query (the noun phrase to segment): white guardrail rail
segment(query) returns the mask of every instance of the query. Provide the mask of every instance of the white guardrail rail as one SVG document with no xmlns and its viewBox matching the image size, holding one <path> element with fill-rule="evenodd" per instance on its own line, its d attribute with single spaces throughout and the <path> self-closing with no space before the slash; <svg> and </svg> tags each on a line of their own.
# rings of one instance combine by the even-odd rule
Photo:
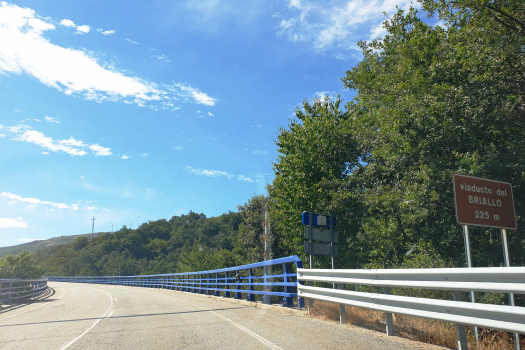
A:
<svg viewBox="0 0 525 350">
<path fill-rule="evenodd" d="M 366 270 L 342 269 L 297 269 L 298 297 L 322 300 L 340 304 L 342 323 L 345 318 L 344 305 L 366 308 L 386 312 L 386 330 L 388 335 L 394 335 L 392 313 L 401 314 L 454 323 L 457 327 L 458 349 L 468 349 L 465 326 L 472 326 L 525 334 L 525 308 L 521 307 L 463 302 L 461 292 L 465 291 L 525 294 L 525 267 L 494 267 L 490 268 L 444 268 L 422 269 L 388 269 Z M 389 292 L 391 287 L 439 290 L 453 291 L 453 301 L 392 295 Z M 355 285 L 383 287 L 384 294 L 351 291 L 343 289 L 345 285 Z M 337 285 L 339 289 L 313 286 L 315 281 Z"/>
</svg>

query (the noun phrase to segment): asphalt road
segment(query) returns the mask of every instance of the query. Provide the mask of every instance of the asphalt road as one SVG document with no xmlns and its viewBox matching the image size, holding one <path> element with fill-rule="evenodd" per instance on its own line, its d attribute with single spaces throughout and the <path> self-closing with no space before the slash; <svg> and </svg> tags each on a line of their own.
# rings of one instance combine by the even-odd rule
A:
<svg viewBox="0 0 525 350">
<path fill-rule="evenodd" d="M 360 328 L 320 320 L 307 316 L 302 312 L 276 306 L 256 306 L 252 303 L 221 298 L 167 290 L 129 287 L 50 282 L 51 295 L 33 303 L 8 309 L 0 313 L 0 349 L 211 349 L 368 349 L 443 349 L 437 347 L 379 333 Z"/>
</svg>

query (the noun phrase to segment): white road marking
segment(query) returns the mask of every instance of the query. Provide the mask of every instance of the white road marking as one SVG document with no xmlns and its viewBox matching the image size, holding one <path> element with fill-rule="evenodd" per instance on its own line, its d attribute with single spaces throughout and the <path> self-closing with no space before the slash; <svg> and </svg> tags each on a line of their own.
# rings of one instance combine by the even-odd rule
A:
<svg viewBox="0 0 525 350">
<path fill-rule="evenodd" d="M 208 312 L 226 321 L 237 328 L 241 330 L 255 339 L 267 346 L 271 349 L 276 350 L 284 350 L 266 339 L 245 327 L 228 318 L 213 311 L 207 310 L 199 306 L 195 305 L 191 303 L 168 295 L 161 294 L 187 304 L 197 308 Z M 159 293 L 151 292 L 158 295 Z"/>
<path fill-rule="evenodd" d="M 26 313 L 37 309 L 44 306 L 45 306 L 52 302 L 50 301 L 41 305 L 26 311 L 13 315 L 0 319 L 0 321 Z M 61 296 L 52 300 L 57 300 L 61 299 L 64 295 L 65 294 L 65 290 L 61 288 L 58 289 L 62 289 L 63 293 Z"/>
<path fill-rule="evenodd" d="M 115 302 L 117 302 L 117 298 L 114 298 Z"/>
<path fill-rule="evenodd" d="M 114 311 L 113 309 L 107 317 L 108 317 L 108 318 L 112 316 L 114 312 Z"/>
<path fill-rule="evenodd" d="M 111 302 L 109 307 L 103 315 L 98 319 L 88 328 L 82 333 L 78 336 L 66 344 L 59 348 L 61 350 L 65 350 L 66 349 L 73 344 L 78 340 L 81 338 L 97 325 L 101 320 L 103 318 L 107 316 L 110 311 L 113 305 L 113 299 L 110 294 L 102 290 L 96 288 L 88 287 L 89 288 L 104 292 L 105 293 L 110 297 Z"/>
</svg>

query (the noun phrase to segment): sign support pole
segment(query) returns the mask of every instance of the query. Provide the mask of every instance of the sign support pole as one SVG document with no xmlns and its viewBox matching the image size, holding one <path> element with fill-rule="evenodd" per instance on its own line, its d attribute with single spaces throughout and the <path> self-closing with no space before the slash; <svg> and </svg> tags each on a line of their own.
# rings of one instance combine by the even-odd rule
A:
<svg viewBox="0 0 525 350">
<path fill-rule="evenodd" d="M 309 213 L 309 251 L 310 257 L 309 261 L 310 265 L 310 269 L 314 268 L 313 267 L 313 253 L 312 238 L 313 232 L 312 234 L 313 217 L 313 213 Z"/>
<path fill-rule="evenodd" d="M 503 251 L 504 263 L 506 267 L 510 267 L 510 263 L 508 247 L 507 234 L 506 229 L 501 229 L 502 243 L 503 247 Z M 519 335 L 520 334 L 516 333 L 514 335 L 515 346 L 516 350 L 520 350 Z M 515 306 L 514 294 L 513 293 L 509 293 L 509 301 L 511 306 Z"/>
<path fill-rule="evenodd" d="M 468 227 L 467 225 L 461 225 L 463 226 L 463 230 L 465 247 L 466 261 L 467 265 L 468 268 L 472 268 L 471 250 L 470 245 L 470 241 Z M 474 327 L 474 331 L 476 343 L 477 348 L 479 345 L 479 340 L 478 327 Z M 474 291 L 470 291 L 470 299 L 472 303 L 475 303 L 475 295 Z"/>
</svg>

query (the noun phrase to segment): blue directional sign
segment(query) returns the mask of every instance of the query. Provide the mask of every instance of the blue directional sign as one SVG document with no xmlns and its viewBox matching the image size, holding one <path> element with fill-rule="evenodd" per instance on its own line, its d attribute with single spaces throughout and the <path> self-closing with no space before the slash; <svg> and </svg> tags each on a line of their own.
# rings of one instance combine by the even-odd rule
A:
<svg viewBox="0 0 525 350">
<path fill-rule="evenodd" d="M 318 214 L 309 213 L 305 211 L 305 212 L 302 213 L 302 224 L 305 225 L 309 225 L 310 223 L 309 221 L 310 215 L 313 215 L 312 225 L 315 226 L 319 227 L 330 228 L 330 223 L 332 218 L 334 227 L 336 224 L 336 219 L 337 218 Z"/>
</svg>

